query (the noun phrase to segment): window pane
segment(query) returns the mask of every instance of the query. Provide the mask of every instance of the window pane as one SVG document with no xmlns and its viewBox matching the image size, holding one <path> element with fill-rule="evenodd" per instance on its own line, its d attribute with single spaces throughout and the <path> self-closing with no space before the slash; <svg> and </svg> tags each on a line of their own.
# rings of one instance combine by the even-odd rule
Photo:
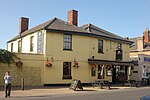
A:
<svg viewBox="0 0 150 100">
<path fill-rule="evenodd" d="M 64 34 L 64 49 L 69 49 L 70 50 L 71 49 L 72 41 L 72 35 Z"/>
<path fill-rule="evenodd" d="M 20 54 L 21 50 L 21 40 L 19 40 L 18 43 L 18 51 Z"/>
<path fill-rule="evenodd" d="M 118 60 L 122 61 L 123 53 L 122 55 L 122 50 L 116 50 L 116 60 Z"/>
<path fill-rule="evenodd" d="M 103 40 L 98 40 L 98 51 L 99 53 L 103 53 Z"/>
<path fill-rule="evenodd" d="M 91 76 L 96 76 L 96 68 L 94 67 L 92 68 L 91 69 Z"/>
<path fill-rule="evenodd" d="M 34 47 L 34 40 L 33 42 L 34 38 L 32 35 L 30 38 L 30 51 L 33 51 Z"/>
<path fill-rule="evenodd" d="M 120 43 L 117 44 L 117 49 L 122 49 L 122 44 Z"/>
<path fill-rule="evenodd" d="M 11 52 L 13 52 L 13 43 L 11 43 Z"/>
<path fill-rule="evenodd" d="M 69 40 L 66 38 L 64 38 L 64 42 L 67 42 Z"/>
</svg>

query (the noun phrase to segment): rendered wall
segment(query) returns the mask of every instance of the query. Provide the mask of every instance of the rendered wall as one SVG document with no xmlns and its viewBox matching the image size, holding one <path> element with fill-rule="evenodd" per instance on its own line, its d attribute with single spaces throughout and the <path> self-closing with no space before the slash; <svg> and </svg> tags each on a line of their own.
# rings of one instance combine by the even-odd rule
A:
<svg viewBox="0 0 150 100">
<path fill-rule="evenodd" d="M 38 32 L 42 32 L 43 37 L 42 35 L 43 38 L 44 36 L 45 30 L 41 30 L 36 32 L 35 32 L 31 34 L 27 35 L 24 37 L 22 37 L 22 51 L 21 53 L 28 53 L 37 54 L 37 37 L 38 39 L 37 35 L 38 37 Z M 21 40 L 21 39 L 18 39 L 9 43 L 7 43 L 7 50 L 10 51 L 11 51 L 11 43 L 13 43 L 13 52 L 16 52 L 17 54 L 18 50 L 18 41 Z M 34 44 L 33 51 L 30 51 L 30 39 L 33 35 L 34 38 L 33 39 Z M 42 43 L 43 45 L 43 40 Z"/>
<path fill-rule="evenodd" d="M 71 83 L 73 79 L 79 79 L 83 82 L 81 83 L 89 83 L 97 79 L 98 75 L 98 69 L 96 66 L 96 76 L 94 77 L 91 76 L 91 67 L 88 63 L 88 59 L 91 58 L 93 57 L 91 56 L 95 56 L 95 59 L 106 60 L 111 60 L 115 61 L 116 52 L 115 51 L 117 46 L 117 42 L 107 40 L 103 40 L 104 44 L 104 54 L 100 53 L 98 53 L 98 38 L 91 37 L 87 36 L 76 35 L 72 35 L 72 50 L 70 51 L 63 50 L 63 34 L 61 33 L 46 33 L 45 38 L 46 43 L 45 54 L 45 59 L 48 57 L 51 61 L 53 65 L 52 68 L 46 67 L 44 67 L 44 84 L 53 84 L 57 83 L 58 84 L 67 83 Z M 62 79 L 63 75 L 63 62 L 72 62 L 72 68 L 71 66 L 72 75 L 72 79 Z M 130 61 L 129 56 L 129 45 L 127 44 L 122 44 L 123 54 L 123 61 Z M 79 65 L 79 68 L 75 68 L 74 69 L 73 64 L 75 58 Z M 112 77 L 110 76 L 106 76 L 106 73 L 105 75 L 105 79 L 112 81 Z M 52 58 L 53 60 L 50 59 Z"/>
</svg>

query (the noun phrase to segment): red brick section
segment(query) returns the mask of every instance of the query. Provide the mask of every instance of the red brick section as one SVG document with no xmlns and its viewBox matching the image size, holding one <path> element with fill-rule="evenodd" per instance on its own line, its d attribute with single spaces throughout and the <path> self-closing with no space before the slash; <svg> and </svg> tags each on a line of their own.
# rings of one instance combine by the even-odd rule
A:
<svg viewBox="0 0 150 100">
<path fill-rule="evenodd" d="M 29 18 L 21 17 L 20 19 L 19 32 L 20 33 L 24 32 L 24 31 L 28 30 Z"/>
<path fill-rule="evenodd" d="M 143 31 L 144 42 L 148 43 L 149 41 L 150 43 L 150 31 L 147 29 L 145 29 L 144 33 Z"/>
<path fill-rule="evenodd" d="M 68 12 L 68 23 L 73 25 L 78 26 L 78 11 L 74 10 L 72 10 Z"/>
</svg>

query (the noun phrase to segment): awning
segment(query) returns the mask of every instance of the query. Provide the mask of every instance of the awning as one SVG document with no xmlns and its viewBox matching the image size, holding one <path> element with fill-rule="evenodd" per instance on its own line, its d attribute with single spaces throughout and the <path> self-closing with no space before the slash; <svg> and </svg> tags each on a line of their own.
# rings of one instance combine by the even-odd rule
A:
<svg viewBox="0 0 150 100">
<path fill-rule="evenodd" d="M 131 60 L 131 62 L 119 61 L 114 61 L 106 60 L 92 59 L 88 59 L 89 64 L 95 64 L 100 65 L 105 64 L 118 65 L 131 66 L 135 65 L 133 64 Z"/>
</svg>

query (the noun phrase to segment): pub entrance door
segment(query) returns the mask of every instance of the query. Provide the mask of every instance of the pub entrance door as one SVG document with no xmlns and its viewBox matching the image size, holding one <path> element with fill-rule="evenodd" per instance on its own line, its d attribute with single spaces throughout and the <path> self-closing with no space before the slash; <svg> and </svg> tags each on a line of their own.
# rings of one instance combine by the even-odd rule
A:
<svg viewBox="0 0 150 100">
<path fill-rule="evenodd" d="M 118 81 L 118 75 L 119 67 L 114 65 L 112 67 L 112 83 L 118 83 L 119 79 Z"/>
</svg>

